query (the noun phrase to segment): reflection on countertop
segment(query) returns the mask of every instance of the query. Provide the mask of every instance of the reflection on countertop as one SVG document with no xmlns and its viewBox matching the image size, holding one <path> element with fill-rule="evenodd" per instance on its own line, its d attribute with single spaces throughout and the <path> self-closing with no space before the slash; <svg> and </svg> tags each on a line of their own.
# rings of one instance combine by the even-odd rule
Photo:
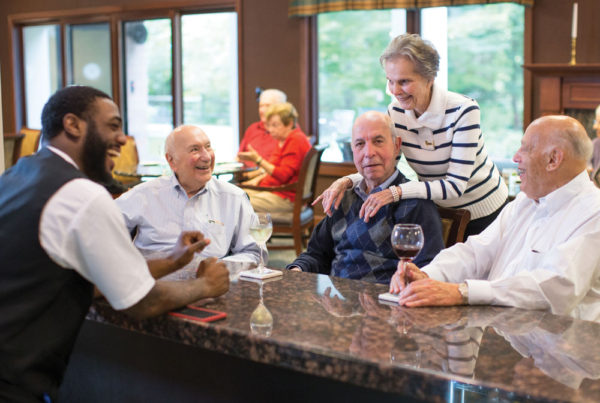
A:
<svg viewBox="0 0 600 403">
<path fill-rule="evenodd" d="M 409 309 L 378 303 L 377 294 L 386 291 L 386 286 L 307 273 L 285 272 L 282 278 L 262 284 L 262 299 L 259 283 L 239 279 L 236 273 L 248 268 L 247 264 L 227 263 L 231 269 L 231 289 L 224 297 L 199 302 L 204 306 L 227 313 L 227 319 L 212 323 L 198 323 L 168 316 L 137 322 L 113 310 L 104 302 L 97 301 L 87 319 L 113 324 L 138 332 L 162 337 L 197 348 L 209 350 L 385 392 L 431 401 L 445 401 L 455 394 L 471 393 L 483 401 L 490 399 L 508 400 L 598 401 L 600 396 L 600 349 L 598 339 L 600 324 L 541 312 L 499 307 L 454 307 Z M 269 335 L 251 332 L 250 321 L 252 313 L 262 301 L 273 317 Z"/>
</svg>

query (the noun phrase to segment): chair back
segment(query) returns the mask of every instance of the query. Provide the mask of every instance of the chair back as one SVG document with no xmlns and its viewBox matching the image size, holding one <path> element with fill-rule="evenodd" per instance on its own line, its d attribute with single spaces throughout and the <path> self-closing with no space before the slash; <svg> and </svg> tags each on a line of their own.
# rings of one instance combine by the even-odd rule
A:
<svg viewBox="0 0 600 403">
<path fill-rule="evenodd" d="M 327 146 L 328 145 L 314 145 L 307 153 L 300 168 L 297 186 L 296 199 L 301 198 L 300 208 L 301 206 L 312 203 L 315 195 L 316 183 L 322 155 Z"/>
<path fill-rule="evenodd" d="M 31 155 L 37 152 L 39 145 L 41 134 L 40 130 L 26 128 L 22 128 L 20 132 L 24 135 L 21 146 L 20 157 Z"/>
<path fill-rule="evenodd" d="M 134 177 L 119 175 L 118 172 L 130 174 L 136 173 L 139 162 L 139 158 L 136 143 L 134 137 L 128 135 L 126 142 L 121 148 L 119 157 L 115 159 L 115 165 L 113 171 L 113 177 L 126 185 L 136 183 L 140 180 Z"/>
<path fill-rule="evenodd" d="M 463 242 L 466 227 L 470 220 L 470 212 L 465 209 L 456 209 L 437 206 L 438 211 L 442 221 L 442 228 L 445 247 L 449 247 L 458 242 Z"/>
</svg>

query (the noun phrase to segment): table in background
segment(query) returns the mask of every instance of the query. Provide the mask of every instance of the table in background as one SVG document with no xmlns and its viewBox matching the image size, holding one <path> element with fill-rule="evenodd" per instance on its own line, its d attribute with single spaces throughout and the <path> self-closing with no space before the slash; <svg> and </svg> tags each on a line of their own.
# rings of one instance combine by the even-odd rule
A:
<svg viewBox="0 0 600 403">
<path fill-rule="evenodd" d="M 248 321 L 259 300 L 259 284 L 238 279 L 236 274 L 242 267 L 234 266 L 230 290 L 226 295 L 205 303 L 205 307 L 226 312 L 227 319 L 212 323 L 196 323 L 166 315 L 145 321 L 135 321 L 111 309 L 105 302 L 95 303 L 82 330 L 66 376 L 63 392 L 66 401 L 78 400 L 83 392 L 86 401 L 102 401 L 118 395 L 121 401 L 192 401 L 206 399 L 216 401 L 460 401 L 599 401 L 600 393 L 600 324 L 558 316 L 543 312 L 497 307 L 460 307 L 405 309 L 378 304 L 377 295 L 386 290 L 386 286 L 307 273 L 285 272 L 281 279 L 264 283 L 264 303 L 274 317 L 271 337 L 252 334 Z"/>
<path fill-rule="evenodd" d="M 136 172 L 129 172 L 115 171 L 115 174 L 121 176 L 134 179 L 137 179 L 138 183 L 146 181 L 163 175 L 171 172 L 170 169 L 158 164 L 141 164 L 137 167 Z M 255 167 L 245 167 L 242 163 L 228 162 L 223 162 L 219 163 L 216 163 L 212 174 L 217 177 L 222 175 L 233 174 L 243 172 L 247 172 L 258 169 Z"/>
</svg>

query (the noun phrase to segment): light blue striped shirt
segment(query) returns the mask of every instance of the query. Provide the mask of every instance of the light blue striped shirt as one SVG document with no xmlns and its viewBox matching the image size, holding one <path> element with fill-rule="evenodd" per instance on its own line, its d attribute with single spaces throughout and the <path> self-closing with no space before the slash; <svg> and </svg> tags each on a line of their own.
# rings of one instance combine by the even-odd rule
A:
<svg viewBox="0 0 600 403">
<path fill-rule="evenodd" d="M 199 255 L 203 257 L 225 258 L 229 260 L 259 262 L 259 247 L 249 234 L 249 228 L 256 216 L 245 192 L 232 184 L 212 178 L 204 188 L 189 198 L 174 175 L 161 177 L 136 186 L 118 198 L 116 202 L 123 214 L 129 231 L 133 231 L 137 226 L 137 234 L 133 242 L 145 257 L 156 256 L 163 252 L 170 252 L 181 232 L 187 230 L 201 231 L 211 242 Z"/>
</svg>

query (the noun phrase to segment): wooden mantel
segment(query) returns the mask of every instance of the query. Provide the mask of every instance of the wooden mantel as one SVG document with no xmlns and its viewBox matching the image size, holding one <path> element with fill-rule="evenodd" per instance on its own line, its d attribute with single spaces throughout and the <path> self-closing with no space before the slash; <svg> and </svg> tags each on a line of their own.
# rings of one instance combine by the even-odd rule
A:
<svg viewBox="0 0 600 403">
<path fill-rule="evenodd" d="M 534 82 L 533 89 L 534 111 L 534 118 L 550 114 L 564 114 L 566 109 L 595 109 L 600 103 L 600 64 L 578 64 L 574 65 L 546 63 L 524 64 L 524 68 L 532 73 Z"/>
<path fill-rule="evenodd" d="M 522 67 L 538 75 L 560 75 L 565 76 L 580 75 L 582 74 L 587 75 L 592 74 L 600 76 L 600 64 L 577 64 L 575 65 L 551 63 L 537 63 L 535 64 L 524 64 Z"/>
</svg>

